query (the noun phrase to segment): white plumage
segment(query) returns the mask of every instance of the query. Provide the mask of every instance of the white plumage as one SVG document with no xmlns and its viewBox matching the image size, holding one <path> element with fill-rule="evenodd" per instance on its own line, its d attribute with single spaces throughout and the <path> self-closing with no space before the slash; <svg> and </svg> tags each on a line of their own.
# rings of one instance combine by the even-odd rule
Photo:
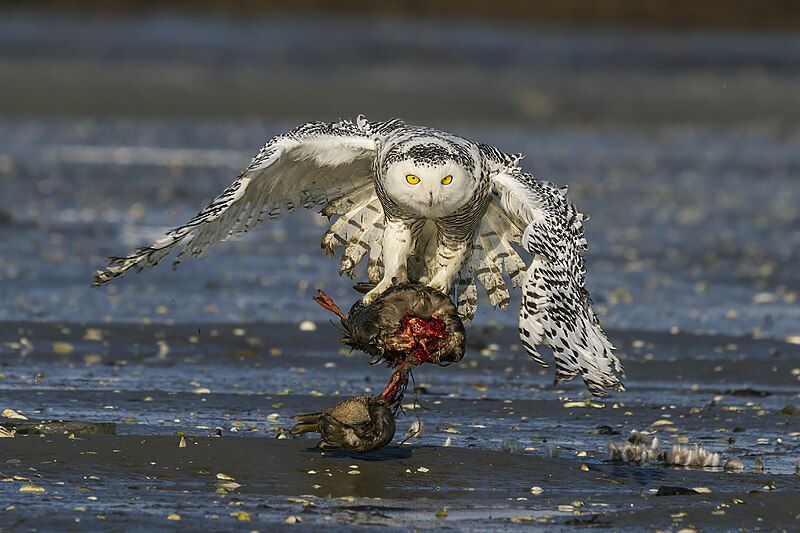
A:
<svg viewBox="0 0 800 533">
<path fill-rule="evenodd" d="M 188 255 L 198 256 L 214 243 L 247 231 L 267 219 L 274 219 L 299 207 L 318 209 L 333 221 L 322 240 L 322 249 L 333 257 L 338 247 L 344 247 L 338 271 L 356 279 L 358 265 L 367 262 L 367 275 L 373 287 L 364 300 L 372 300 L 394 283 L 417 279 L 443 292 L 452 294 L 465 321 L 471 320 L 477 308 L 476 278 L 485 288 L 491 305 L 504 308 L 509 302 L 508 278 L 512 286 L 523 286 L 519 328 L 523 346 L 538 363 L 547 365 L 535 348 L 542 344 L 553 348 L 558 380 L 581 376 L 592 393 L 602 395 L 605 388 L 623 390 L 617 375 L 623 371 L 592 309 L 585 287 L 583 216 L 574 209 L 564 190 L 539 180 L 518 168 L 521 156 L 507 154 L 495 148 L 434 129 L 405 125 L 402 121 L 370 122 L 360 116 L 356 122 L 310 123 L 268 141 L 233 184 L 188 222 L 168 232 L 163 238 L 124 257 L 114 258 L 106 269 L 97 273 L 94 284 L 101 284 L 128 271 L 154 265 L 180 243 L 184 244 L 175 264 Z M 519 254 L 520 247 L 532 256 L 528 266 Z"/>
</svg>

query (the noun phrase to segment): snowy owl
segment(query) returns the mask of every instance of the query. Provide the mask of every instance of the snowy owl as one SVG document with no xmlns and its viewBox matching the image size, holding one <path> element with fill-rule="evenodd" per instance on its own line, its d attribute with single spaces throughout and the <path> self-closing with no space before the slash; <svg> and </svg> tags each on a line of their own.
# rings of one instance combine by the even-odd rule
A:
<svg viewBox="0 0 800 533">
<path fill-rule="evenodd" d="M 244 232 L 268 219 L 275 219 L 299 207 L 315 209 L 333 221 L 322 240 L 322 249 L 331 256 L 343 246 L 339 272 L 355 278 L 359 272 L 356 267 L 365 259 L 370 289 L 363 298 L 368 304 L 393 284 L 416 280 L 453 297 L 464 320 L 470 321 L 476 312 L 478 295 L 475 278 L 485 287 L 491 305 L 505 308 L 510 299 L 506 278 L 514 286 L 522 286 L 519 326 L 521 341 L 528 354 L 541 365 L 547 366 L 535 346 L 546 345 L 553 349 L 557 381 L 581 376 L 592 393 L 602 396 L 605 388 L 624 390 L 617 374 L 623 370 L 594 312 L 585 285 L 583 216 L 566 197 L 566 189 L 538 179 L 518 167 L 522 156 L 508 154 L 496 148 L 431 128 L 407 125 L 399 119 L 376 123 L 359 116 L 356 121 L 312 122 L 269 140 L 234 182 L 190 221 L 168 232 L 163 238 L 126 256 L 111 259 L 109 266 L 94 277 L 96 286 L 128 271 L 154 265 L 180 243 L 185 244 L 175 261 L 176 266 L 187 253 L 196 257 L 216 242 Z M 532 256 L 528 265 L 520 256 L 518 246 Z"/>
</svg>

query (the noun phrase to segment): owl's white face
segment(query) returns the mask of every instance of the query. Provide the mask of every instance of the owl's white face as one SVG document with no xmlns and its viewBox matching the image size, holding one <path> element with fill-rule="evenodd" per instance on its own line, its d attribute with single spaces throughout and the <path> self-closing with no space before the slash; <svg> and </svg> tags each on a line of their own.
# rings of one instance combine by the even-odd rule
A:
<svg viewBox="0 0 800 533">
<path fill-rule="evenodd" d="M 472 174 L 454 161 L 448 161 L 438 165 L 417 165 L 411 158 L 394 163 L 388 167 L 384 177 L 384 188 L 395 203 L 424 218 L 439 218 L 452 214 L 473 198 L 476 185 Z"/>
</svg>

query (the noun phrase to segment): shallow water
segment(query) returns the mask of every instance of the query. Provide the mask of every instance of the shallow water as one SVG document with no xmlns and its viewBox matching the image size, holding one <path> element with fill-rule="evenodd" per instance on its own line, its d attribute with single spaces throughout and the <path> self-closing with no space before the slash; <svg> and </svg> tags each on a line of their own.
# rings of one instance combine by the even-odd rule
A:
<svg viewBox="0 0 800 533">
<path fill-rule="evenodd" d="M 795 519 L 790 503 L 800 492 L 793 462 L 800 456 L 800 417 L 780 413 L 786 405 L 800 405 L 800 301 L 800 180 L 800 136 L 796 119 L 798 38 L 788 35 L 771 37 L 480 27 L 482 39 L 473 39 L 476 24 L 452 24 L 448 39 L 429 31 L 429 22 L 381 21 L 364 33 L 358 23 L 297 18 L 246 23 L 164 17 L 85 21 L 20 14 L 0 21 L 0 77 L 19 105 L 0 104 L 0 395 L 0 404 L 30 416 L 118 423 L 115 437 L 20 437 L 0 440 L 0 473 L 38 477 L 46 495 L 21 495 L 18 482 L 0 485 L 0 506 L 19 528 L 64 526 L 64 516 L 100 527 L 152 528 L 174 511 L 194 527 L 218 516 L 220 527 L 233 527 L 235 510 L 253 512 L 254 526 L 269 526 L 297 513 L 307 523 L 344 527 L 372 522 L 397 527 L 517 528 L 521 525 L 593 525 L 569 520 L 597 520 L 614 528 L 755 525 L 787 528 Z M 563 407 L 588 396 L 582 383 L 552 385 L 552 371 L 537 368 L 520 350 L 515 333 L 516 306 L 495 313 L 484 299 L 462 365 L 419 369 L 414 373 L 425 434 L 406 445 L 389 447 L 373 458 L 323 457 L 310 449 L 314 440 L 276 441 L 270 437 L 296 413 L 323 409 L 343 396 L 381 391 L 390 372 L 342 351 L 329 317 L 311 299 L 320 286 L 345 308 L 357 296 L 318 248 L 325 220 L 300 212 L 170 270 L 167 265 L 92 290 L 90 277 L 108 255 L 124 253 L 186 220 L 229 182 L 265 139 L 306 119 L 350 114 L 356 97 L 342 98 L 358 82 L 358 98 L 371 119 L 400 113 L 527 155 L 524 165 L 538 175 L 568 185 L 577 207 L 588 214 L 588 283 L 599 313 L 627 369 L 626 392 L 595 401 L 596 407 Z M 701 444 L 724 458 L 764 459 L 765 473 L 624 466 L 607 462 L 607 445 L 633 430 L 651 430 L 666 444 Z M 316 490 L 306 476 L 316 460 L 341 471 L 355 459 L 368 474 L 338 476 Z M 711 488 L 711 495 L 654 498 L 651 492 L 663 484 Z M 243 484 L 238 494 L 216 494 L 212 473 L 232 470 Z M 211 454 L 188 459 L 178 454 L 176 431 Z M 413 99 L 416 78 L 437 81 L 428 100 Z M 408 408 L 399 420 L 398 436 L 417 418 Z M 221 79 L 238 98 L 225 108 Z M 38 92 L 43 84 L 54 88 L 50 108 Z M 430 468 L 436 480 L 416 479 L 418 466 Z M 286 499 L 312 493 L 314 506 Z M 299 331 L 302 320 L 315 321 L 316 332 Z M 163 104 L 186 93 L 185 106 Z M 567 511 L 557 508 L 579 500 L 586 505 Z M 544 488 L 544 497 L 530 496 L 533 484 Z M 293 46 L 300 31 L 308 48 Z M 103 46 L 86 46 L 80 34 Z M 323 53 L 335 41 L 338 52 Z"/>
</svg>

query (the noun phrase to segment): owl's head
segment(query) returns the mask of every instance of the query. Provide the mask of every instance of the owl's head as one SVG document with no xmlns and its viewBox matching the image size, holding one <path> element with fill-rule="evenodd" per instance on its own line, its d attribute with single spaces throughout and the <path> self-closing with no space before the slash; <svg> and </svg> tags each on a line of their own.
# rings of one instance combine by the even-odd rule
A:
<svg viewBox="0 0 800 533">
<path fill-rule="evenodd" d="M 456 160 L 448 149 L 439 144 L 428 143 L 414 145 L 403 153 L 401 157 L 393 159 L 388 165 L 384 173 L 383 180 L 384 189 L 394 202 L 420 216 L 434 218 L 439 218 L 452 214 L 472 200 L 477 185 L 472 173 Z"/>
</svg>

